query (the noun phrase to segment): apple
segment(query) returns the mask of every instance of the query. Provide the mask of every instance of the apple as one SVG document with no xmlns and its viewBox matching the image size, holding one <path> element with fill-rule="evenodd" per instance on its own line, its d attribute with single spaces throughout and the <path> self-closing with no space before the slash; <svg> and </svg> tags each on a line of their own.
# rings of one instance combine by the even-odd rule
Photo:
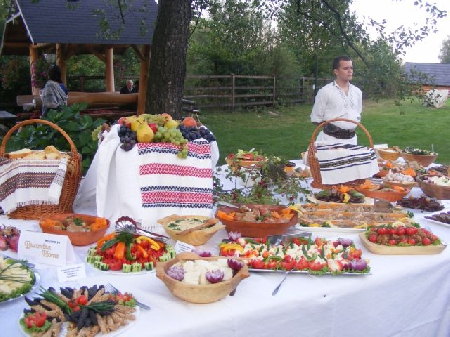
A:
<svg viewBox="0 0 450 337">
<path fill-rule="evenodd" d="M 167 121 L 164 125 L 167 129 L 176 128 L 178 127 L 178 122 L 172 119 L 171 119 Z"/>
<path fill-rule="evenodd" d="M 148 124 L 154 133 L 156 133 L 158 129 L 158 125 L 155 123 L 150 123 Z"/>
</svg>

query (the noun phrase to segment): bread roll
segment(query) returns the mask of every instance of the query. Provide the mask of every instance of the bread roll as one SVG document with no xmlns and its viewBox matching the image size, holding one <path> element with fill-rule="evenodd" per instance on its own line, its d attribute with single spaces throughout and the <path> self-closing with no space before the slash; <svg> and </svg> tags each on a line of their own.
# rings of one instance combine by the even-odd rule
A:
<svg viewBox="0 0 450 337">
<path fill-rule="evenodd" d="M 32 150 L 28 148 L 26 148 L 12 152 L 9 153 L 8 156 L 9 159 L 17 159 L 25 157 L 33 152 L 32 151 Z"/>
<path fill-rule="evenodd" d="M 46 154 L 42 151 L 34 151 L 23 158 L 23 159 L 32 160 L 42 160 L 46 159 Z"/>
</svg>

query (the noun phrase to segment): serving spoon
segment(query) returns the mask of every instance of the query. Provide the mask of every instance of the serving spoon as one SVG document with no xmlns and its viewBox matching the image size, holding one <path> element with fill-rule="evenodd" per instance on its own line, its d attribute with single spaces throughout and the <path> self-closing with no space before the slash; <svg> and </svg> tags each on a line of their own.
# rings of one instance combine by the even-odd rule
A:
<svg viewBox="0 0 450 337">
<path fill-rule="evenodd" d="M 272 295 L 273 296 L 275 296 L 278 292 L 281 286 L 286 279 L 288 275 L 291 271 L 289 270 L 287 271 L 286 271 L 284 276 L 283 278 L 276 288 L 273 290 Z"/>
<path fill-rule="evenodd" d="M 115 228 L 118 233 L 123 232 L 128 232 L 134 234 L 140 234 L 163 242 L 166 243 L 170 240 L 170 238 L 164 235 L 155 233 L 144 229 L 138 226 L 138 224 L 134 220 L 127 216 L 121 216 L 116 222 Z"/>
</svg>

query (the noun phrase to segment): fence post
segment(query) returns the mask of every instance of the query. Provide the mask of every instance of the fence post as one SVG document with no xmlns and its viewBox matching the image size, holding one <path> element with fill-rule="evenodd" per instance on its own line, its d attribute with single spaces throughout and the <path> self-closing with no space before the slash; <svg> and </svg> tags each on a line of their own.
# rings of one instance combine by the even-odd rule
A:
<svg viewBox="0 0 450 337">
<path fill-rule="evenodd" d="M 235 108 L 235 76 L 236 75 L 232 74 L 232 103 L 232 109 L 234 112 Z"/>
<path fill-rule="evenodd" d="M 276 77 L 277 76 L 273 75 L 273 98 L 272 100 L 274 106 L 276 103 Z"/>
</svg>

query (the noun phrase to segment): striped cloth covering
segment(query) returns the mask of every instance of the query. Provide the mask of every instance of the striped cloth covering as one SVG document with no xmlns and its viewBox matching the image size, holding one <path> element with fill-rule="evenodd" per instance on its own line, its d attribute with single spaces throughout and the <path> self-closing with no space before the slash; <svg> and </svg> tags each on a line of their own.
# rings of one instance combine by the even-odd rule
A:
<svg viewBox="0 0 450 337">
<path fill-rule="evenodd" d="M 322 183 L 327 185 L 336 184 L 340 184 L 359 179 L 365 179 L 370 177 L 379 172 L 376 156 L 374 149 L 363 146 L 360 146 L 338 143 L 328 144 L 317 145 L 316 150 L 317 148 L 316 156 L 318 160 L 320 168 Z"/>
<path fill-rule="evenodd" d="M 0 204 L 6 214 L 14 211 L 18 207 L 30 205 L 55 205 L 59 203 L 62 188 L 67 168 L 67 157 L 57 160 L 38 160 L 34 159 L 32 160 L 21 159 L 17 160 L 10 160 L 6 158 L 0 158 Z"/>
<path fill-rule="evenodd" d="M 210 143 L 204 140 L 198 140 L 188 143 L 188 155 L 187 159 L 181 159 L 176 156 L 180 148 L 168 143 L 137 143 L 139 172 L 138 182 L 142 199 L 143 219 L 158 219 L 172 214 L 185 215 L 200 215 L 211 216 L 213 205 L 213 169 Z"/>
</svg>

